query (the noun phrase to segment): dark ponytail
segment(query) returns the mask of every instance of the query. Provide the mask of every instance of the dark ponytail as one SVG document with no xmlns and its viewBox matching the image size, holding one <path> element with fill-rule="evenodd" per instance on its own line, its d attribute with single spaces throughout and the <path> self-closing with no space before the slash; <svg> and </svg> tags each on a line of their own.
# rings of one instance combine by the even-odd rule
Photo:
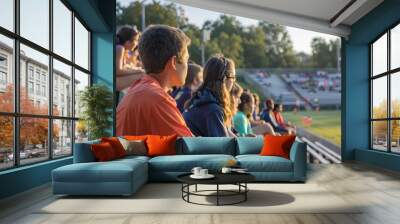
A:
<svg viewBox="0 0 400 224">
<path fill-rule="evenodd" d="M 124 45 L 125 43 L 126 42 L 132 40 L 135 36 L 139 35 L 139 33 L 136 29 L 136 28 L 129 26 L 122 26 L 117 33 L 116 37 L 116 41 L 117 45 Z"/>
</svg>

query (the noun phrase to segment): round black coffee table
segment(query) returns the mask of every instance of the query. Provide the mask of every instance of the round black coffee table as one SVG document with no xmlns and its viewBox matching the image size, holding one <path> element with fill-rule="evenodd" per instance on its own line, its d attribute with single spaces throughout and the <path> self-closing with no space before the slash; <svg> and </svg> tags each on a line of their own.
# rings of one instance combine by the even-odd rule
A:
<svg viewBox="0 0 400 224">
<path fill-rule="evenodd" d="M 183 174 L 178 176 L 176 179 L 182 183 L 182 199 L 189 203 L 201 205 L 215 205 L 219 206 L 226 205 L 232 205 L 244 202 L 247 200 L 247 193 L 249 190 L 246 184 L 255 180 L 255 178 L 253 175 L 246 173 L 231 173 L 225 174 L 219 173 L 213 174 L 215 177 L 211 179 L 194 179 L 190 177 L 191 173 L 188 174 Z M 190 196 L 216 197 L 216 204 L 207 204 L 197 203 L 190 200 Z M 220 203 L 221 197 L 231 197 L 234 196 L 241 196 L 239 200 L 229 203 Z M 196 185 L 216 185 L 216 190 L 198 190 Z M 238 190 L 228 190 L 220 189 L 220 185 L 234 185 L 238 186 Z M 194 186 L 192 185 L 196 186 L 194 191 L 190 191 L 190 186 Z M 210 192 L 215 192 L 215 194 L 205 194 Z"/>
</svg>

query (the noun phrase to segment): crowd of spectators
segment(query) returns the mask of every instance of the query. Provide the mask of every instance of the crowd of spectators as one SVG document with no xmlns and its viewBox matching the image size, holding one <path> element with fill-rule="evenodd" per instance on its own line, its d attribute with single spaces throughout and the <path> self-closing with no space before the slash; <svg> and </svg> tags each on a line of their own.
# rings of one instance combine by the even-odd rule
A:
<svg viewBox="0 0 400 224">
<path fill-rule="evenodd" d="M 243 89 L 236 81 L 235 61 L 222 55 L 215 55 L 209 58 L 203 68 L 199 65 L 189 61 L 188 47 L 191 41 L 180 29 L 163 25 L 151 25 L 141 35 L 132 28 L 124 27 L 118 32 L 117 61 L 117 81 L 123 79 L 124 84 L 116 85 L 126 90 L 125 94 L 117 108 L 117 135 L 175 135 L 182 136 L 233 137 L 237 136 L 278 135 L 295 134 L 295 127 L 283 119 L 281 106 L 275 105 L 272 99 L 267 100 L 260 114 L 260 101 L 259 96 L 247 89 Z"/>
</svg>

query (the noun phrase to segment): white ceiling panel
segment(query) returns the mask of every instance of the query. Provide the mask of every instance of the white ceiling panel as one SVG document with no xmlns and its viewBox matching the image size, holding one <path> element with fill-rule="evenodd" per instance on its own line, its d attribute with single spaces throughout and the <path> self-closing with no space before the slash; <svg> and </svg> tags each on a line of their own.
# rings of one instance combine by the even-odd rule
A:
<svg viewBox="0 0 400 224">
<path fill-rule="evenodd" d="M 228 14 L 250 18 L 278 24 L 300 28 L 339 36 L 346 37 L 351 33 L 350 26 L 353 24 L 374 8 L 380 4 L 384 0 L 246 0 L 172 0 L 175 2 L 186 5 Z"/>
</svg>

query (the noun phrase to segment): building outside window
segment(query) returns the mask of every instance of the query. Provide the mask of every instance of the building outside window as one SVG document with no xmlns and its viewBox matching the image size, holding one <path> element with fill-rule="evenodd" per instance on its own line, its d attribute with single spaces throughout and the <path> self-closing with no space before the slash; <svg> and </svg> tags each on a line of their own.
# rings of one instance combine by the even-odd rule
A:
<svg viewBox="0 0 400 224">
<path fill-rule="evenodd" d="M 46 86 L 42 85 L 42 96 L 46 97 Z"/>
<path fill-rule="evenodd" d="M 4 131 L 0 133 L 0 159 L 0 170 L 8 169 L 61 157 L 72 155 L 74 141 L 87 140 L 86 127 L 78 122 L 79 114 L 70 106 L 79 101 L 79 90 L 91 84 L 81 80 L 90 80 L 90 33 L 86 26 L 62 0 L 48 0 L 36 0 L 34 1 L 19 1 L 18 13 L 11 12 L 12 20 L 19 21 L 15 30 L 4 31 L 0 28 L 0 84 L 5 83 L 13 88 L 0 90 L 0 98 L 7 98 L 0 101 L 0 122 Z M 15 93 L 14 72 L 15 67 L 19 68 L 18 80 L 20 93 L 18 98 L 14 98 Z M 62 94 L 62 105 L 57 105 L 58 94 Z M 76 89 L 64 87 L 72 85 L 80 87 Z M 9 60 L 13 58 L 17 54 L 19 61 Z M 36 136 L 32 137 L 32 132 L 43 133 Z M 58 84 L 60 79 L 64 82 L 61 88 Z M 18 112 L 14 111 L 14 104 L 19 108 Z M 53 85 L 50 87 L 50 78 L 53 78 Z M 34 8 L 42 10 L 38 14 Z M 48 27 L 53 24 L 52 30 Z M 76 72 L 80 74 L 75 77 Z M 49 105 L 53 101 L 54 105 Z M 17 129 L 18 133 L 13 132 Z"/>
<path fill-rule="evenodd" d="M 29 81 L 28 84 L 28 90 L 29 94 L 34 94 L 34 85 L 32 81 Z"/>
<path fill-rule="evenodd" d="M 29 72 L 28 70 L 29 79 L 33 80 L 34 78 L 34 68 L 31 66 L 29 66 Z"/>
</svg>

